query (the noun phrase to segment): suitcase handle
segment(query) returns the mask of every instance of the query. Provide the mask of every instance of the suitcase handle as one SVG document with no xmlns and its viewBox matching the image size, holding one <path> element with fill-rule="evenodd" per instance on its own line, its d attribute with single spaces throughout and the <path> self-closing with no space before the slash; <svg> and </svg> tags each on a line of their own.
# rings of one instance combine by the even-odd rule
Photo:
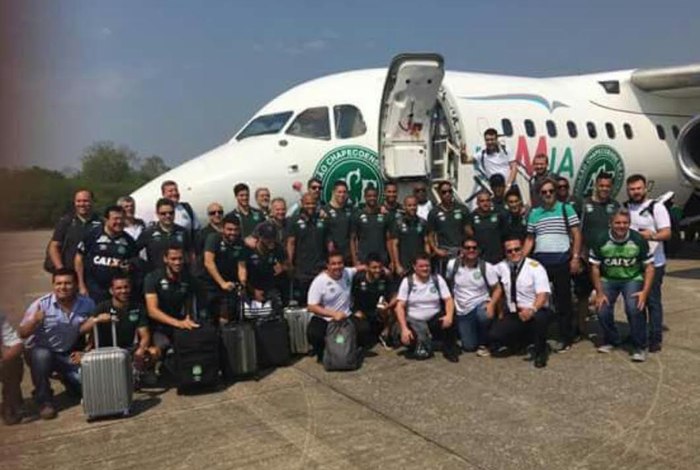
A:
<svg viewBox="0 0 700 470">
<path fill-rule="evenodd" d="M 117 347 L 116 323 L 116 317 L 111 315 L 110 325 L 111 323 L 112 343 L 113 347 Z M 96 322 L 93 327 L 93 335 L 95 343 L 95 349 L 100 349 L 99 340 L 98 327 L 98 323 Z"/>
</svg>

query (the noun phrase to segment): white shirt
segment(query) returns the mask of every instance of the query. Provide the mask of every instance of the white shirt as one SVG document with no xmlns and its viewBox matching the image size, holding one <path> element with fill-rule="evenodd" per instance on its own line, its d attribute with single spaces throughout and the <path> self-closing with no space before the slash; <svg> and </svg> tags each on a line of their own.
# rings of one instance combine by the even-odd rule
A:
<svg viewBox="0 0 700 470">
<path fill-rule="evenodd" d="M 144 229 L 144 225 L 136 224 L 135 224 L 128 226 L 124 225 L 124 232 L 125 232 L 131 236 L 134 240 L 137 240 Z"/>
<path fill-rule="evenodd" d="M 175 215 L 174 220 L 175 224 L 179 225 L 183 227 L 188 230 L 198 230 L 200 227 L 199 221 L 193 211 L 193 218 L 191 218 L 182 203 L 178 203 L 175 209 Z"/>
<path fill-rule="evenodd" d="M 488 179 L 495 174 L 501 174 L 504 178 L 507 185 L 510 172 L 510 163 L 515 161 L 515 155 L 511 155 L 500 147 L 497 152 L 489 154 L 484 149 L 480 155 L 479 154 L 478 161 L 479 165 L 482 165 L 482 169 Z"/>
<path fill-rule="evenodd" d="M 525 258 L 522 267 L 516 281 L 517 305 L 518 308 L 533 308 L 535 300 L 537 294 L 544 293 L 551 293 L 548 276 L 544 267 L 538 262 L 530 258 Z M 508 303 L 509 310 L 514 313 L 518 310 L 512 302 L 511 295 L 511 272 L 510 263 L 504 260 L 494 267 L 498 276 L 503 284 L 504 294 Z"/>
<path fill-rule="evenodd" d="M 658 202 L 654 205 L 653 214 L 647 211 L 640 215 L 641 212 L 651 204 L 652 200 L 647 200 L 639 204 L 630 202 L 627 206 L 631 216 L 631 228 L 635 230 L 649 230 L 656 233 L 662 229 L 671 227 L 670 216 L 667 209 L 663 204 Z M 663 241 L 654 241 L 648 240 L 649 248 L 649 252 L 654 254 L 654 266 L 658 267 L 666 264 L 666 260 Z"/>
<path fill-rule="evenodd" d="M 312 305 L 319 305 L 323 308 L 344 313 L 347 317 L 351 315 L 351 293 L 352 279 L 357 270 L 354 268 L 344 268 L 343 273 L 340 279 L 336 280 L 329 276 L 325 271 L 318 275 L 313 281 L 309 289 L 307 299 L 307 304 Z M 327 321 L 331 321 L 330 317 L 315 315 Z"/>
<path fill-rule="evenodd" d="M 470 267 L 462 265 L 462 260 L 458 258 L 454 278 L 453 293 L 457 315 L 465 315 L 469 313 L 482 303 L 488 301 L 490 294 L 478 265 L 474 267 Z M 489 263 L 485 263 L 486 278 L 489 286 L 494 287 L 498 282 L 498 275 L 496 271 L 495 266 Z"/>
<path fill-rule="evenodd" d="M 422 204 L 418 204 L 417 209 L 417 216 L 425 221 L 427 221 L 428 217 L 429 214 L 433 207 L 432 202 L 429 200 Z"/>
<path fill-rule="evenodd" d="M 408 278 L 404 278 L 400 285 L 397 297 L 398 300 L 405 302 L 408 317 L 418 320 L 428 320 L 440 312 L 441 305 L 440 300 L 440 293 L 443 299 L 447 299 L 451 298 L 449 289 L 443 277 L 439 275 L 434 275 L 437 279 L 439 288 L 439 294 L 432 278 L 429 278 L 427 282 L 423 283 L 414 274 L 413 277 L 414 285 L 409 297 L 408 286 Z"/>
</svg>

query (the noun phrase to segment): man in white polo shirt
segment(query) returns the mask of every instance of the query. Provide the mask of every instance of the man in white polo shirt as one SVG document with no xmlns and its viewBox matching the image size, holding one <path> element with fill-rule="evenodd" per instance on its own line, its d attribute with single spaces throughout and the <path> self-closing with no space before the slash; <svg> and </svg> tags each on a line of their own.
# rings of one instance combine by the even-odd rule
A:
<svg viewBox="0 0 700 470">
<path fill-rule="evenodd" d="M 549 321 L 548 299 L 551 292 L 546 270 L 539 262 L 524 256 L 522 241 L 516 237 L 509 237 L 503 242 L 507 258 L 495 267 L 501 282 L 494 291 L 491 301 L 496 305 L 505 294 L 507 301 L 508 311 L 492 325 L 489 336 L 492 346 L 505 346 L 510 348 L 514 345 L 528 345 L 534 339 L 534 365 L 538 368 L 546 367 L 548 356 L 546 338 Z"/>
<path fill-rule="evenodd" d="M 456 344 L 457 332 L 454 322 L 454 303 L 445 280 L 439 275 L 431 273 L 430 259 L 426 254 L 416 256 L 413 266 L 413 273 L 404 278 L 400 285 L 397 297 L 396 314 L 401 333 L 401 342 L 410 348 L 412 356 L 416 359 L 426 359 L 432 356 L 432 338 L 442 340 L 443 354 L 449 362 L 459 362 L 459 351 Z"/>
<path fill-rule="evenodd" d="M 477 162 L 481 170 L 488 180 L 495 174 L 500 174 L 504 179 L 506 183 L 506 191 L 511 187 L 517 175 L 517 163 L 514 155 L 510 155 L 498 142 L 498 133 L 494 128 L 489 128 L 484 133 L 484 138 L 485 148 L 481 151 L 477 157 Z"/>
<path fill-rule="evenodd" d="M 669 214 L 664 204 L 655 202 L 647 197 L 648 191 L 646 178 L 642 175 L 636 174 L 628 177 L 626 182 L 629 201 L 625 204 L 630 213 L 631 219 L 630 227 L 639 232 L 649 245 L 649 251 L 654 257 L 654 278 L 647 302 L 648 319 L 650 328 L 649 347 L 649 353 L 660 352 L 662 347 L 663 317 L 663 309 L 661 288 L 665 271 L 666 259 L 664 249 L 664 242 L 671 239 L 671 223 Z"/>
<path fill-rule="evenodd" d="M 307 334 L 309 342 L 312 346 L 318 361 L 322 361 L 328 322 L 333 320 L 340 321 L 350 317 L 353 322 L 358 335 L 357 342 L 361 347 L 367 344 L 370 333 L 370 326 L 366 319 L 358 315 L 352 315 L 351 302 L 352 278 L 359 270 L 364 270 L 364 266 L 353 268 L 345 268 L 344 263 L 344 255 L 339 252 L 330 252 L 327 257 L 326 269 L 315 278 L 308 289 L 307 308 L 313 315 L 308 325 Z"/>
</svg>

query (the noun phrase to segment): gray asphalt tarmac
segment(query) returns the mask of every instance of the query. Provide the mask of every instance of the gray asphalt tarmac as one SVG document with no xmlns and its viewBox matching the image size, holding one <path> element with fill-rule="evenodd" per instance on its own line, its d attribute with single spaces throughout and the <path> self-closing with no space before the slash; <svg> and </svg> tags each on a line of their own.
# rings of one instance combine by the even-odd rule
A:
<svg viewBox="0 0 700 470">
<path fill-rule="evenodd" d="M 578 343 L 570 353 L 552 356 L 548 368 L 538 371 L 521 357 L 498 359 L 463 355 L 456 365 L 439 357 L 423 362 L 408 361 L 394 352 L 376 349 L 358 372 L 327 373 L 310 358 L 304 358 L 289 367 L 272 372 L 257 382 L 242 382 L 208 395 L 178 397 L 173 390 L 136 394 L 134 417 L 86 423 L 80 406 L 69 406 L 53 421 L 34 420 L 11 428 L 0 425 L 0 460 L 2 469 L 30 469 L 237 468 L 344 468 L 577 469 L 700 469 L 700 260 L 671 260 L 664 288 L 667 327 L 663 353 L 651 355 L 645 364 L 632 363 L 624 350 L 607 355 L 598 354 L 589 342 Z M 0 306 L 16 323 L 30 301 L 48 290 L 48 276 L 40 270 L 48 232 L 0 233 L 3 263 L 0 267 Z M 23 389 L 29 394 L 32 386 L 26 373 Z M 617 318 L 624 323 L 624 316 L 618 307 Z"/>
</svg>

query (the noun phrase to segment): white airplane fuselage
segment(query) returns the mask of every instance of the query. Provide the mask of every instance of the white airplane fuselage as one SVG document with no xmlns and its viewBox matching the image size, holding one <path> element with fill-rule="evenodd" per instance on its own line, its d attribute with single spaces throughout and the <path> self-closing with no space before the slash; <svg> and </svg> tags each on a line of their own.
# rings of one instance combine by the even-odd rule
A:
<svg viewBox="0 0 700 470">
<path fill-rule="evenodd" d="M 441 87 L 442 107 L 450 122 L 448 139 L 455 145 L 464 145 L 468 154 L 478 157 L 486 128 L 494 127 L 506 149 L 528 170 L 535 153 L 546 153 L 549 157 L 551 171 L 569 179 L 574 190 L 579 193 L 589 189 L 591 181 L 599 171 L 612 171 L 615 175 L 616 197 L 624 200 L 624 177 L 640 172 L 649 179 L 655 195 L 674 190 L 677 203 L 683 203 L 699 183 L 681 175 L 676 155 L 678 133 L 700 110 L 700 99 L 666 97 L 641 91 L 629 82 L 632 70 L 567 77 L 533 78 L 458 72 L 445 72 Z M 180 165 L 134 192 L 139 216 L 152 219 L 162 180 L 175 180 L 179 185 L 182 200 L 190 202 L 201 220 L 206 220 L 205 208 L 210 202 L 219 201 L 227 211 L 236 207 L 232 187 L 239 182 L 246 182 L 253 189 L 263 186 L 269 188 L 273 197 L 284 197 L 290 204 L 298 200 L 300 194 L 292 187 L 296 182 L 304 185 L 314 174 L 324 181 L 326 192 L 337 178 L 347 180 L 353 198 L 357 200 L 368 183 L 381 187 L 386 173 L 379 146 L 380 118 L 387 69 L 369 69 L 327 76 L 298 85 L 269 102 L 228 142 Z M 326 113 L 330 134 L 327 138 L 300 136 L 304 132 L 297 118 L 308 108 L 325 108 L 314 113 Z M 464 199 L 474 191 L 474 165 L 453 159 L 455 171 L 440 176 L 450 176 L 459 195 Z M 277 132 L 239 138 L 259 117 L 287 112 L 291 113 Z M 336 129 L 345 124 L 337 122 L 342 105 L 352 105 L 361 112 L 365 130 L 358 124 L 349 131 Z M 600 82 L 618 81 L 619 93 L 609 93 Z M 427 119 L 422 124 L 434 126 L 434 120 Z M 661 140 L 657 126 L 661 126 L 665 135 Z M 595 126 L 595 135 L 588 133 L 591 125 Z M 525 128 L 528 120 L 535 128 Z M 434 163 L 427 162 L 425 168 L 432 168 Z M 340 138 L 342 133 L 353 137 Z M 427 180 L 436 175 L 426 174 Z"/>
</svg>

